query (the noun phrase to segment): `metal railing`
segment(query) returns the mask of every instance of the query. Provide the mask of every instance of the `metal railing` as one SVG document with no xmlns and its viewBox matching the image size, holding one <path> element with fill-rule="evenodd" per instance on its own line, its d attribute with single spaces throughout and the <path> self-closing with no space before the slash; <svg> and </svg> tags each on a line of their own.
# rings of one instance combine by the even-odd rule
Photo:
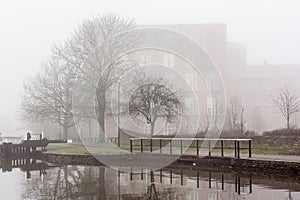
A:
<svg viewBox="0 0 300 200">
<path fill-rule="evenodd" d="M 162 153 L 163 147 L 163 146 L 167 146 L 166 143 L 169 145 L 169 154 L 173 154 L 177 152 L 173 151 L 174 147 L 180 148 L 180 154 L 183 154 L 183 150 L 184 146 L 183 143 L 184 141 L 188 141 L 195 146 L 196 150 L 196 153 L 199 157 L 199 150 L 200 142 L 206 142 L 208 151 L 208 155 L 211 156 L 211 153 L 213 149 L 220 149 L 220 153 L 221 157 L 224 157 L 224 150 L 227 149 L 234 149 L 234 157 L 239 158 L 240 158 L 240 154 L 241 150 L 248 150 L 248 155 L 250 158 L 252 153 L 251 144 L 251 139 L 236 139 L 220 138 L 216 139 L 212 138 L 150 138 L 143 137 L 139 138 L 130 138 L 130 152 L 133 152 L 133 147 L 136 146 L 140 146 L 139 150 L 142 154 L 145 150 L 145 147 L 149 147 L 149 152 L 153 152 L 154 148 L 155 147 L 159 146 L 159 153 Z M 230 146 L 226 147 L 224 142 L 228 143 L 232 143 L 234 147 Z M 247 147 L 243 147 L 242 148 L 241 143 L 247 143 Z M 215 146 L 211 145 L 215 143 L 220 145 Z M 175 142 L 177 142 L 177 146 L 173 146 Z M 156 142 L 156 145 L 154 145 L 154 142 Z M 178 146 L 178 142 L 180 143 Z"/>
</svg>

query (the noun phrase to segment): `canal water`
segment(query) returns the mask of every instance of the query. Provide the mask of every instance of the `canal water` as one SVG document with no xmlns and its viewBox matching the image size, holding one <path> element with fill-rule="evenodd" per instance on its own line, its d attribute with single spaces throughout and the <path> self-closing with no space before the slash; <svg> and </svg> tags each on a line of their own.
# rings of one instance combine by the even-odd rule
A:
<svg viewBox="0 0 300 200">
<path fill-rule="evenodd" d="M 236 200 L 240 199 L 267 200 L 275 200 L 300 199 L 300 182 L 293 180 L 285 180 L 268 177 L 256 177 L 243 172 L 243 175 L 229 171 L 229 172 L 202 170 L 189 170 L 171 169 L 165 168 L 161 170 L 150 172 L 142 169 L 138 172 L 133 173 L 120 171 L 106 167 L 92 166 L 59 166 L 34 160 L 26 160 L 13 161 L 1 160 L 0 185 L 0 195 L 1 199 L 9 200 L 28 199 L 92 199 L 115 200 L 120 199 L 129 200 L 152 199 L 185 200 Z"/>
</svg>

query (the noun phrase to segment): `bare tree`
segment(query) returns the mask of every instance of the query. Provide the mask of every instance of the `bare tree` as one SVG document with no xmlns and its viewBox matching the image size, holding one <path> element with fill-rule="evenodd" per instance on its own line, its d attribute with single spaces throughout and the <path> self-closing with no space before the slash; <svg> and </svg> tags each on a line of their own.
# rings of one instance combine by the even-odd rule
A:
<svg viewBox="0 0 300 200">
<path fill-rule="evenodd" d="M 27 121 L 40 122 L 50 121 L 58 124 L 63 127 L 64 133 L 64 139 L 68 139 L 68 129 L 74 126 L 72 108 L 72 93 L 73 83 L 75 79 L 76 72 L 73 68 L 61 62 L 58 58 L 52 57 L 49 62 L 44 64 L 42 68 L 41 72 L 24 84 L 24 93 L 21 104 L 22 118 Z"/>
<path fill-rule="evenodd" d="M 104 133 L 105 133 L 105 118 L 107 106 L 107 95 L 109 94 L 110 90 L 123 74 L 132 67 L 128 59 L 130 53 L 127 51 L 132 50 L 138 40 L 138 35 L 132 30 L 136 27 L 133 21 L 124 19 L 113 14 L 99 16 L 89 20 L 85 20 L 77 29 L 75 33 L 67 42 L 64 48 L 56 48 L 56 53 L 64 58 L 69 64 L 78 69 L 86 85 L 93 89 L 93 91 L 84 91 L 87 93 L 94 93 L 92 94 L 86 94 L 94 97 L 97 120 Z M 102 133 L 100 133 L 99 137 L 103 137 Z"/>
<path fill-rule="evenodd" d="M 136 89 L 131 95 L 129 103 L 129 114 L 134 117 L 141 116 L 146 120 L 147 124 L 151 124 L 151 136 L 153 136 L 157 119 L 161 118 L 167 120 L 167 122 L 172 122 L 176 120 L 180 114 L 181 107 L 181 103 L 178 95 L 167 87 L 165 82 L 163 78 L 157 76 L 145 75 L 139 74 L 141 80 L 136 82 L 145 82 L 141 86 Z"/>
<path fill-rule="evenodd" d="M 272 100 L 273 102 L 277 107 L 280 111 L 283 117 L 285 118 L 286 122 L 287 129 L 290 129 L 290 122 L 291 118 L 295 113 L 299 112 L 299 101 L 298 97 L 295 92 L 295 90 L 291 89 L 286 85 L 288 84 L 284 84 L 284 86 L 277 91 L 276 95 L 272 96 Z"/>
<path fill-rule="evenodd" d="M 229 130 L 238 130 L 242 133 L 241 134 L 244 132 L 245 126 L 244 108 L 236 97 L 234 97 L 230 99 L 230 100 L 227 107 L 226 120 L 226 129 Z"/>
</svg>

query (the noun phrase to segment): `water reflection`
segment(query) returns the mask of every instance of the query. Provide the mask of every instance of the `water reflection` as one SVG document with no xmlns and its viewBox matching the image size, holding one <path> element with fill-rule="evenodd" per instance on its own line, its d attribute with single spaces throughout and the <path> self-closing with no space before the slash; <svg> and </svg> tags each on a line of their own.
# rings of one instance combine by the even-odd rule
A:
<svg viewBox="0 0 300 200">
<path fill-rule="evenodd" d="M 242 176 L 233 172 L 216 172 L 204 170 L 200 171 L 184 170 L 164 169 L 156 171 L 146 171 L 141 168 L 139 172 L 130 173 L 117 171 L 106 167 L 80 166 L 54 166 L 41 161 L 27 158 L 28 159 L 6 160 L 1 160 L 1 167 L 3 172 L 16 173 L 14 168 L 18 168 L 26 178 L 21 179 L 20 183 L 23 188 L 19 199 L 99 199 L 108 200 L 125 199 L 123 200 L 158 199 L 198 200 L 207 199 L 215 200 L 262 199 L 300 199 L 300 191 L 299 183 L 295 182 L 281 182 L 277 180 L 260 179 L 260 177 Z M 0 178 L 0 185 L 4 184 Z"/>
</svg>

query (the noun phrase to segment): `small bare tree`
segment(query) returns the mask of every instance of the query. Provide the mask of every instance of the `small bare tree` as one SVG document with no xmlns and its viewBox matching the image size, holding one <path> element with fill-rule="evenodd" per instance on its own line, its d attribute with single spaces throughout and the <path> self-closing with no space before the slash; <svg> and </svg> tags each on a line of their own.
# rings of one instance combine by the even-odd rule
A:
<svg viewBox="0 0 300 200">
<path fill-rule="evenodd" d="M 236 97 L 234 97 L 230 99 L 230 100 L 227 107 L 226 120 L 226 129 L 229 130 L 238 130 L 242 133 L 241 134 L 244 132 L 245 126 L 244 108 Z"/>
<path fill-rule="evenodd" d="M 297 95 L 296 94 L 295 90 L 292 89 L 287 86 L 287 84 L 283 84 L 285 85 L 277 91 L 276 95 L 272 96 L 272 100 L 275 105 L 280 111 L 282 115 L 285 119 L 286 121 L 286 125 L 287 129 L 290 129 L 290 122 L 291 118 L 295 113 L 299 112 L 299 99 Z"/>
<path fill-rule="evenodd" d="M 142 76 L 140 73 L 140 81 L 145 83 L 138 87 L 131 95 L 129 103 L 129 114 L 134 117 L 141 116 L 146 119 L 147 124 L 151 124 L 151 136 L 153 136 L 157 119 L 161 118 L 167 120 L 167 122 L 172 122 L 176 120 L 180 114 L 181 103 L 177 94 L 169 89 L 165 84 L 164 78 L 159 78 L 152 76 Z"/>
</svg>

